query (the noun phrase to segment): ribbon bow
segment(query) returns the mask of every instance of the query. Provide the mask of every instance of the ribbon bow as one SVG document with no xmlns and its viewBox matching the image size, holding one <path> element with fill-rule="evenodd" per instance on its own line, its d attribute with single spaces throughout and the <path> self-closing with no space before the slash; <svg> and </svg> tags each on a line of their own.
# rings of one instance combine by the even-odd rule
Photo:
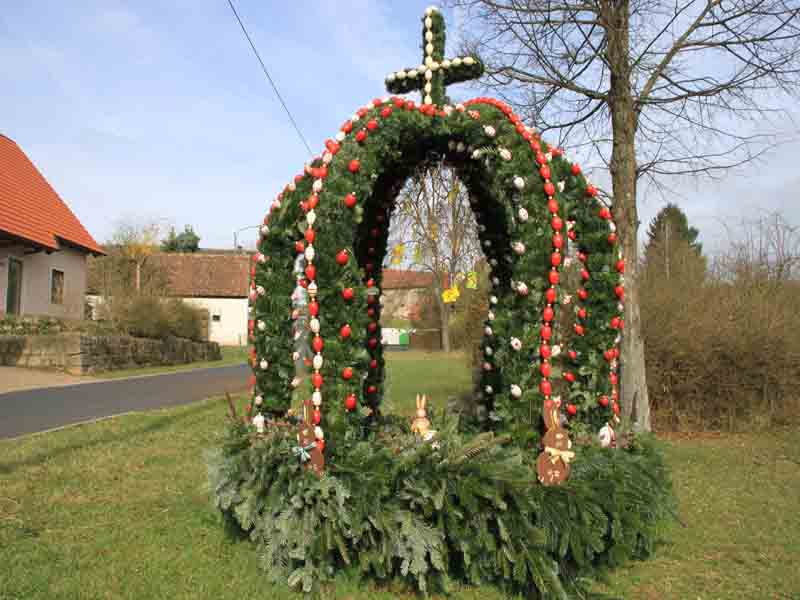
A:
<svg viewBox="0 0 800 600">
<path fill-rule="evenodd" d="M 317 447 L 316 441 L 304 447 L 302 446 L 298 446 L 293 448 L 293 454 L 300 458 L 301 463 L 307 462 L 311 457 L 309 451 Z"/>
<path fill-rule="evenodd" d="M 552 463 L 555 463 L 559 458 L 562 459 L 565 464 L 569 464 L 570 461 L 575 458 L 575 453 L 571 451 L 567 450 L 560 450 L 549 446 L 545 446 L 545 451 L 550 457 Z"/>
</svg>

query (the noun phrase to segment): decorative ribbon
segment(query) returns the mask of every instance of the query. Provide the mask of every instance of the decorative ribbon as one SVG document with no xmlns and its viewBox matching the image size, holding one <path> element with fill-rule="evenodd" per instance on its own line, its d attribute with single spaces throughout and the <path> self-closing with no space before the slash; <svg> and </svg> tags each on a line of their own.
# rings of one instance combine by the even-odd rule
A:
<svg viewBox="0 0 800 600">
<path fill-rule="evenodd" d="M 551 462 L 555 463 L 559 458 L 562 459 L 565 464 L 569 464 L 570 461 L 575 458 L 575 453 L 571 451 L 567 450 L 560 450 L 552 447 L 546 446 L 544 450 L 548 454 L 550 455 Z"/>
<path fill-rule="evenodd" d="M 313 442 L 305 447 L 299 446 L 293 448 L 293 454 L 300 458 L 301 463 L 307 462 L 311 457 L 309 451 L 317 447 L 316 442 Z"/>
</svg>

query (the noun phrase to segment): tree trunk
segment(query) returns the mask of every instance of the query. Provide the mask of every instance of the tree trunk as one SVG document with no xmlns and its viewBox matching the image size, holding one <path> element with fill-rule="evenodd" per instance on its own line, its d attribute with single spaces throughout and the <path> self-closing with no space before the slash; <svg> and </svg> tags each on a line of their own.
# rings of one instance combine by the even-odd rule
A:
<svg viewBox="0 0 800 600">
<path fill-rule="evenodd" d="M 635 137 L 638 124 L 636 109 L 631 90 L 630 50 L 629 45 L 629 0 L 621 0 L 607 6 L 606 17 L 609 21 L 608 56 L 611 67 L 609 106 L 612 118 L 613 145 L 610 168 L 612 179 L 614 217 L 618 226 L 625 262 L 624 336 L 622 340 L 620 405 L 622 418 L 647 432 L 651 427 L 644 352 L 639 305 L 638 280 L 638 219 L 636 203 L 636 168 Z"/>
<path fill-rule="evenodd" d="M 439 309 L 441 333 L 441 342 L 442 350 L 447 353 L 451 351 L 449 327 L 450 308 L 441 298 L 441 293 L 437 293 L 437 302 Z"/>
</svg>

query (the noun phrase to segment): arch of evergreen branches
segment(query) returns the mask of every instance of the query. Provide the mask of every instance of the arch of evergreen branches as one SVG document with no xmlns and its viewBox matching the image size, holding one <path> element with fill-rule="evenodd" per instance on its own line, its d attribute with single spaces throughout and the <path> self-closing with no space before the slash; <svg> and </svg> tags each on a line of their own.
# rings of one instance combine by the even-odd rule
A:
<svg viewBox="0 0 800 600">
<path fill-rule="evenodd" d="M 290 297 L 297 283 L 291 267 L 300 252 L 306 262 L 301 284 L 308 290 L 311 332 L 314 423 L 324 430 L 334 422 L 355 426 L 364 416 L 359 407 L 380 410 L 384 369 L 380 327 L 381 270 L 395 197 L 410 174 L 429 161 L 446 160 L 467 185 L 491 271 L 492 288 L 483 341 L 484 363 L 478 394 L 489 410 L 493 428 L 514 432 L 523 440 L 537 430 L 544 401 L 558 398 L 571 423 L 585 423 L 595 430 L 613 418 L 617 398 L 616 369 L 624 265 L 620 259 L 611 214 L 577 167 L 525 126 L 506 104 L 486 97 L 442 109 L 395 97 L 375 100 L 343 124 L 336 139 L 327 140 L 324 153 L 276 197 L 262 231 L 251 290 L 255 406 L 279 417 L 289 408 L 293 389 L 300 383 L 293 373 L 294 338 L 298 334 Z M 561 269 L 572 260 L 579 264 L 580 283 L 577 289 L 563 289 Z M 560 309 L 575 312 L 573 331 L 565 332 L 555 326 Z"/>
</svg>

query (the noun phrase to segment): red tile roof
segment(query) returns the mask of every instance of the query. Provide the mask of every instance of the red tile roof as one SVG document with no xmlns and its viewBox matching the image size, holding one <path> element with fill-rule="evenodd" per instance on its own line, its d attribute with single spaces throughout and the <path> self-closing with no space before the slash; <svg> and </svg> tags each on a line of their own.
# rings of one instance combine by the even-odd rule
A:
<svg viewBox="0 0 800 600">
<path fill-rule="evenodd" d="M 150 259 L 167 273 L 169 295 L 180 297 L 215 297 L 244 298 L 248 296 L 250 277 L 251 255 L 247 254 L 232 255 L 228 254 L 183 253 L 158 253 Z"/>
<path fill-rule="evenodd" d="M 47 249 L 58 250 L 62 242 L 96 254 L 103 254 L 103 250 L 92 237 L 31 161 L 14 141 L 0 134 L 0 232 L 28 241 Z"/>
</svg>

